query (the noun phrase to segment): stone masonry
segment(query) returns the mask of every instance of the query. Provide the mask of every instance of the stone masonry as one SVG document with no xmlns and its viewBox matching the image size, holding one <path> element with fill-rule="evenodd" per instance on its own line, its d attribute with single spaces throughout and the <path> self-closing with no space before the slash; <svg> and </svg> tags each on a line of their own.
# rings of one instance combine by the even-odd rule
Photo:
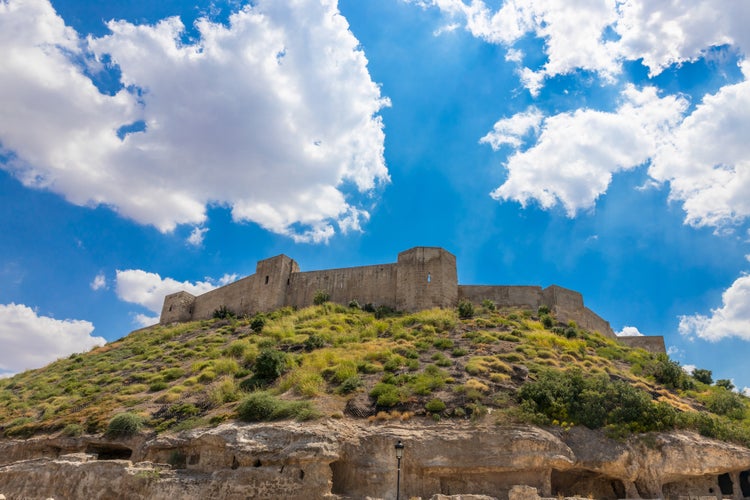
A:
<svg viewBox="0 0 750 500">
<path fill-rule="evenodd" d="M 614 333 L 608 322 L 586 307 L 580 293 L 554 285 L 544 288 L 537 286 L 493 286 L 459 285 L 457 279 L 456 257 L 439 247 L 415 247 L 398 254 L 397 263 L 305 272 L 301 272 L 297 263 L 283 254 L 257 262 L 256 273 L 196 297 L 184 291 L 166 295 L 160 319 L 162 324 L 211 318 L 216 310 L 223 306 L 240 315 L 250 315 L 260 312 L 267 312 L 284 306 L 303 307 L 310 306 L 317 291 L 327 292 L 332 302 L 346 304 L 353 300 L 363 305 L 386 306 L 401 311 L 415 311 L 437 307 L 452 308 L 462 299 L 477 304 L 489 299 L 499 307 L 520 307 L 534 310 L 546 305 L 560 322 L 574 321 L 582 327 L 615 339 Z M 627 341 L 635 346 L 664 353 L 663 337 L 644 337 Z"/>
</svg>

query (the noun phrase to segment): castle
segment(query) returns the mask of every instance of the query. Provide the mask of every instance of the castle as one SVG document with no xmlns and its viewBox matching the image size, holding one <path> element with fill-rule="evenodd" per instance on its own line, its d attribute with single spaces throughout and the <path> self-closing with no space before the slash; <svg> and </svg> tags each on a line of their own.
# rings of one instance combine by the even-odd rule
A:
<svg viewBox="0 0 750 500">
<path fill-rule="evenodd" d="M 499 307 L 516 307 L 536 310 L 541 306 L 546 306 L 560 322 L 574 321 L 583 328 L 595 331 L 626 344 L 656 352 L 665 352 L 663 337 L 616 337 L 609 323 L 585 306 L 580 293 L 553 285 L 543 289 L 538 286 L 496 286 L 458 285 L 456 258 L 446 250 L 436 247 L 416 247 L 399 253 L 396 263 L 305 272 L 301 272 L 297 263 L 284 254 L 258 261 L 255 274 L 198 296 L 182 291 L 165 296 L 160 319 L 162 324 L 212 318 L 217 309 L 224 307 L 239 315 L 270 311 L 284 306 L 301 307 L 312 305 L 315 294 L 319 291 L 326 292 L 332 302 L 346 304 L 355 299 L 358 303 L 389 307 L 401 311 L 415 311 L 437 307 L 452 308 L 462 299 L 477 304 L 489 299 Z"/>
</svg>

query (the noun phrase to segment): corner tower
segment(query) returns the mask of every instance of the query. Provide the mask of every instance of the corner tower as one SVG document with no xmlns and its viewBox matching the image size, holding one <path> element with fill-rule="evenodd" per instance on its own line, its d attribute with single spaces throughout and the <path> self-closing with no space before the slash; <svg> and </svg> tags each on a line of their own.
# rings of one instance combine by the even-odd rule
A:
<svg viewBox="0 0 750 500">
<path fill-rule="evenodd" d="M 396 297 L 396 310 L 414 311 L 436 307 L 443 307 L 450 308 L 456 306 L 458 295 L 456 260 L 454 255 L 439 247 L 416 247 L 399 253 L 397 264 Z"/>
</svg>

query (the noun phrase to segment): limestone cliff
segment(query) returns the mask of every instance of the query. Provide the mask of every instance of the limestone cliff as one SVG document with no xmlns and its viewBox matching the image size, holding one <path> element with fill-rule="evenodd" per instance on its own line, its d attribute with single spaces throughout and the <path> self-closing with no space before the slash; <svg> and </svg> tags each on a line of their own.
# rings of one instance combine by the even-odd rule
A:
<svg viewBox="0 0 750 500">
<path fill-rule="evenodd" d="M 343 419 L 316 423 L 226 424 L 210 429 L 198 429 L 175 435 L 142 436 L 112 442 L 95 435 L 76 438 L 52 437 L 0 442 L 0 493 L 8 498 L 103 499 L 232 499 L 395 498 L 396 478 L 395 441 L 400 438 L 406 446 L 402 463 L 401 498 L 475 494 L 501 499 L 519 498 L 519 489 L 509 495 L 514 484 L 534 487 L 541 496 L 608 498 L 682 498 L 706 496 L 738 499 L 749 496 L 750 449 L 712 440 L 690 433 L 647 434 L 621 442 L 608 439 L 603 433 L 579 427 L 552 431 L 530 426 L 495 426 L 452 421 L 446 423 L 406 422 L 370 423 Z"/>
</svg>

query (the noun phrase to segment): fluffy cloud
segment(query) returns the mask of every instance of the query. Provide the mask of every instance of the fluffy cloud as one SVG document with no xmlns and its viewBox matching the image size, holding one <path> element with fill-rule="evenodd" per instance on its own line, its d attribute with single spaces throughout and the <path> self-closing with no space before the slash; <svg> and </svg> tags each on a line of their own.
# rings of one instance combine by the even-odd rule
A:
<svg viewBox="0 0 750 500">
<path fill-rule="evenodd" d="M 650 176 L 660 182 L 668 182 L 670 186 L 670 199 L 682 202 L 687 223 L 697 227 L 704 226 L 725 228 L 741 222 L 750 216 L 750 148 L 746 132 L 750 127 L 750 80 L 726 86 L 715 94 L 705 96 L 692 114 L 686 118 L 657 152 L 649 169 Z M 746 77 L 750 76 L 750 63 L 744 62 L 743 67 Z"/>
<path fill-rule="evenodd" d="M 637 327 L 630 326 L 626 326 L 620 331 L 614 333 L 618 336 L 643 336 L 643 335 L 639 330 Z"/>
<path fill-rule="evenodd" d="M 157 314 L 161 312 L 164 296 L 173 293 L 183 290 L 194 295 L 199 295 L 234 281 L 238 278 L 236 274 L 225 275 L 219 280 L 208 279 L 194 283 L 188 282 L 180 282 L 168 277 L 163 279 L 158 273 L 152 273 L 141 270 L 116 270 L 116 293 L 119 299 L 142 306 Z M 135 321 L 144 326 L 154 323 L 151 318 L 140 314 Z"/>
<path fill-rule="evenodd" d="M 500 121 L 482 140 L 496 148 L 503 144 L 520 146 L 524 135 L 531 130 L 538 130 L 536 143 L 529 149 L 517 151 L 507 159 L 508 179 L 491 194 L 495 199 L 514 200 L 524 205 L 535 199 L 546 210 L 560 203 L 571 217 L 581 210 L 592 209 L 599 196 L 605 193 L 615 172 L 634 168 L 646 162 L 656 151 L 682 116 L 687 104 L 683 99 L 673 96 L 659 97 L 655 88 L 637 89 L 629 85 L 622 95 L 622 103 L 615 112 L 604 112 L 586 109 L 547 117 L 542 120 L 534 109 Z"/>
<path fill-rule="evenodd" d="M 183 25 L 174 17 L 149 26 L 111 20 L 109 36 L 82 39 L 59 18 L 47 0 L 0 1 L 0 86 L 3 90 L 0 118 L 0 143 L 12 160 L 0 166 L 10 170 L 28 186 L 50 189 L 81 205 L 108 204 L 127 217 L 169 232 L 178 224 L 203 224 L 207 203 L 229 206 L 236 221 L 253 221 L 270 230 L 304 241 L 323 241 L 339 230 L 355 229 L 365 212 L 357 204 L 358 193 L 367 193 L 389 180 L 383 154 L 384 136 L 379 110 L 388 103 L 368 74 L 366 58 L 333 0 L 286 2 L 260 0 L 231 15 L 227 26 L 202 19 L 195 24 L 200 36 L 192 45 L 181 40 Z M 100 92 L 85 73 L 100 70 L 110 60 L 120 69 L 123 88 L 113 95 Z"/>
<path fill-rule="evenodd" d="M 730 44 L 747 54 L 750 43 L 750 36 L 746 27 L 750 19 L 750 7 L 747 3 L 728 0 L 685 0 L 678 2 L 670 0 L 505 0 L 495 11 L 482 0 L 414 0 L 418 5 L 437 7 L 453 21 L 461 20 L 470 33 L 491 43 L 502 44 L 511 49 L 529 34 L 544 40 L 544 52 L 548 60 L 540 69 L 520 68 L 519 74 L 523 83 L 535 95 L 546 78 L 582 69 L 593 72 L 610 81 L 619 74 L 623 60 L 641 60 L 653 77 L 671 65 L 700 58 L 709 47 Z M 511 59 L 521 62 L 516 51 Z"/>
<path fill-rule="evenodd" d="M 729 337 L 737 337 L 744 340 L 750 340 L 750 275 L 742 275 L 722 294 L 722 306 L 711 310 L 711 315 L 704 315 L 698 314 L 680 317 L 679 328 L 680 333 L 689 337 L 695 336 L 710 341 L 717 341 Z"/>
<path fill-rule="evenodd" d="M 3 347 L 0 351 L 0 371 L 17 372 L 42 366 L 59 358 L 75 352 L 84 352 L 94 347 L 105 343 L 104 338 L 92 336 L 94 326 L 89 321 L 75 320 L 58 320 L 50 317 L 40 316 L 32 309 L 24 305 L 12 303 L 7 305 L 0 304 L 0 343 Z"/>
</svg>

